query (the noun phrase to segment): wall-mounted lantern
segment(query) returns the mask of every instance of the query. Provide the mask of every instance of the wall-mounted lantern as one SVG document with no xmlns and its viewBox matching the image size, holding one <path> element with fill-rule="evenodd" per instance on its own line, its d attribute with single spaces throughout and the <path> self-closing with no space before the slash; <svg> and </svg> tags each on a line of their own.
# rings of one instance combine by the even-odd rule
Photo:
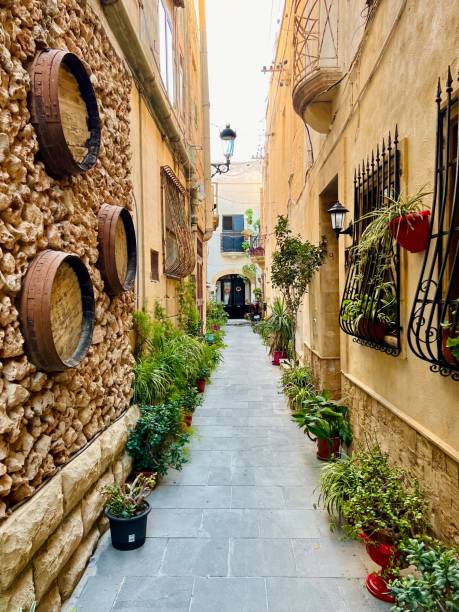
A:
<svg viewBox="0 0 459 612">
<path fill-rule="evenodd" d="M 344 229 L 345 215 L 349 212 L 338 200 L 328 211 L 330 213 L 332 226 L 337 238 L 341 235 L 353 235 L 353 227 L 352 222 L 345 231 Z"/>
</svg>

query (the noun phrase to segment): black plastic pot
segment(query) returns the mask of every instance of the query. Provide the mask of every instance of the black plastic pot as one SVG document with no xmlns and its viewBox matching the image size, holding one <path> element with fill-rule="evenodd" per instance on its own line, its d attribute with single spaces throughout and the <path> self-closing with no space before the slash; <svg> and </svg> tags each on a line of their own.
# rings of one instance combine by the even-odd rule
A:
<svg viewBox="0 0 459 612">
<path fill-rule="evenodd" d="M 147 519 L 152 507 L 145 501 L 146 508 L 142 513 L 134 517 L 128 518 L 122 518 L 114 516 L 107 510 L 103 511 L 110 523 L 111 538 L 113 547 L 119 550 L 133 550 L 141 547 L 145 543 L 146 535 Z"/>
</svg>

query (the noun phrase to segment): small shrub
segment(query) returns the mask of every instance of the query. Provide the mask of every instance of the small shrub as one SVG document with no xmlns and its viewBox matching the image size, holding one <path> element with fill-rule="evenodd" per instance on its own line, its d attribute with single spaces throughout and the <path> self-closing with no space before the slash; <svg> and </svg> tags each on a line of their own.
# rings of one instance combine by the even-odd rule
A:
<svg viewBox="0 0 459 612">
<path fill-rule="evenodd" d="M 141 474 L 136 477 L 132 484 L 127 483 L 122 486 L 115 483 L 106 486 L 101 490 L 106 499 L 105 509 L 115 517 L 124 518 L 131 518 L 141 513 L 145 508 L 145 497 L 154 488 L 156 483 L 154 478 L 147 478 Z"/>
</svg>

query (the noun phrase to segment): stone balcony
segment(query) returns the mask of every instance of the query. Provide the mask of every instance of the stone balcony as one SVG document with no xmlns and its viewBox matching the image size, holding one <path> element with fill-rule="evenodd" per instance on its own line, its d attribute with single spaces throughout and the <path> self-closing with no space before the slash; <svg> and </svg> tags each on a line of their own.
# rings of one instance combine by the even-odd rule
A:
<svg viewBox="0 0 459 612">
<path fill-rule="evenodd" d="M 293 91 L 292 95 L 294 109 L 301 118 L 316 131 L 323 133 L 328 133 L 332 115 L 332 103 L 337 90 L 335 86 L 342 76 L 338 55 L 338 4 L 336 0 L 296 0 L 295 7 Z"/>
</svg>

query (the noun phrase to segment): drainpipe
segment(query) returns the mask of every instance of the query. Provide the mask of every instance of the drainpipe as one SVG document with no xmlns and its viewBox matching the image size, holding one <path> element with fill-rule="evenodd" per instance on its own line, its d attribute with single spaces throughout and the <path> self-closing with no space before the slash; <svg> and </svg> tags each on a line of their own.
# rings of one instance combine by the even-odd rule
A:
<svg viewBox="0 0 459 612">
<path fill-rule="evenodd" d="M 125 6 L 124 0 L 101 0 L 105 16 L 116 38 L 133 73 L 138 85 L 163 137 L 170 143 L 187 175 L 191 177 L 195 174 L 195 168 L 186 148 L 181 134 L 176 124 L 170 105 L 149 59 L 146 55 L 138 34 L 132 24 Z"/>
<path fill-rule="evenodd" d="M 210 139 L 210 107 L 208 77 L 207 42 L 205 4 L 205 0 L 199 0 L 199 17 L 200 39 L 201 88 L 203 131 L 203 151 L 204 173 L 205 214 L 205 224 L 204 241 L 208 241 L 211 237 L 214 231 L 213 224 L 213 215 L 212 211 L 213 207 L 212 195 L 211 176 Z"/>
</svg>

